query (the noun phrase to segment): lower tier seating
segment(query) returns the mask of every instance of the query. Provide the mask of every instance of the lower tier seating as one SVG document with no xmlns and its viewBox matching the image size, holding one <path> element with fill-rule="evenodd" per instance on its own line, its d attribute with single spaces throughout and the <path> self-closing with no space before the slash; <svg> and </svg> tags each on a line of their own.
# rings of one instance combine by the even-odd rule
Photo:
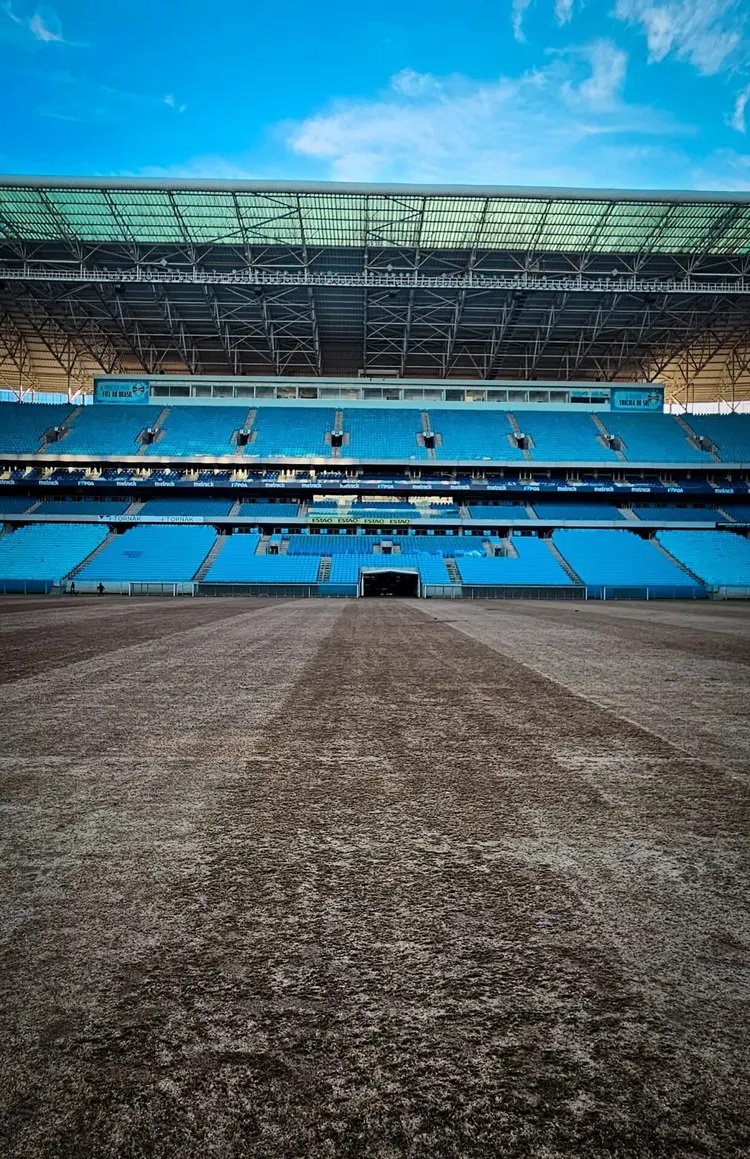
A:
<svg viewBox="0 0 750 1159">
<path fill-rule="evenodd" d="M 353 584 L 358 582 L 361 568 L 366 568 L 383 570 L 400 569 L 416 569 L 424 583 L 435 585 L 448 585 L 451 581 L 442 557 L 426 555 L 419 553 L 404 553 L 390 556 L 379 555 L 351 556 L 341 555 L 333 558 L 331 567 L 330 582 L 334 584 Z"/>
<path fill-rule="evenodd" d="M 586 585 L 596 590 L 605 587 L 645 587 L 684 588 L 688 591 L 696 586 L 691 578 L 658 549 L 657 545 L 627 530 L 593 530 L 561 530 L 553 532 L 553 541 L 563 557 Z"/>
<path fill-rule="evenodd" d="M 104 541 L 108 533 L 107 527 L 96 524 L 39 524 L 28 525 L 0 538 L 0 580 L 42 580 L 57 583 Z"/>
<path fill-rule="evenodd" d="M 547 541 L 533 537 L 512 537 L 512 548 L 518 555 L 487 557 L 463 556 L 455 559 L 463 583 L 472 586 L 486 585 L 549 586 L 570 586 L 573 582 L 552 552 Z"/>
<path fill-rule="evenodd" d="M 750 540 L 736 533 L 721 531 L 664 531 L 657 533 L 657 540 L 676 558 L 707 584 L 712 587 L 750 586 Z"/>
<path fill-rule="evenodd" d="M 187 582 L 193 579 L 213 544 L 216 536 L 214 529 L 209 526 L 191 525 L 152 525 L 134 526 L 115 538 L 83 568 L 78 577 L 81 581 L 109 583 L 114 582 Z"/>
<path fill-rule="evenodd" d="M 227 538 L 214 562 L 205 577 L 205 582 L 218 583 L 313 584 L 317 581 L 320 560 L 318 556 L 254 555 L 260 539 L 258 535 L 235 534 Z"/>
</svg>

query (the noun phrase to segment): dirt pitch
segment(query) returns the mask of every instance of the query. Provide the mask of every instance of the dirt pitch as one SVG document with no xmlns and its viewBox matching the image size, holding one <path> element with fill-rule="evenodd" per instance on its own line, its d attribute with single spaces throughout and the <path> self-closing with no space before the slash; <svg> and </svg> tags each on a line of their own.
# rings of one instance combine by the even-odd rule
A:
<svg viewBox="0 0 750 1159">
<path fill-rule="evenodd" d="M 18 1159 L 429 1157 L 737 1157 L 750 1155 L 749 1045 L 750 615 L 743 606 L 587 605 L 313 601 L 126 601 L 81 599 L 0 601 L 2 899 L 0 1154 Z"/>
</svg>

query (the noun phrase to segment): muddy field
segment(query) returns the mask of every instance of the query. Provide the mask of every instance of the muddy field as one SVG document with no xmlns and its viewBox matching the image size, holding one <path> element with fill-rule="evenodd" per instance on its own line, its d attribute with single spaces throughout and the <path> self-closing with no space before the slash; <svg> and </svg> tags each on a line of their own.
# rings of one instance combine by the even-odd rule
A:
<svg viewBox="0 0 750 1159">
<path fill-rule="evenodd" d="M 0 1154 L 19 1159 L 246 1159 L 529 1157 L 732 1159 L 750 1153 L 748 998 L 750 994 L 750 613 L 744 607 L 363 601 L 134 601 L 78 598 L 0 600 L 1 805 Z"/>
</svg>

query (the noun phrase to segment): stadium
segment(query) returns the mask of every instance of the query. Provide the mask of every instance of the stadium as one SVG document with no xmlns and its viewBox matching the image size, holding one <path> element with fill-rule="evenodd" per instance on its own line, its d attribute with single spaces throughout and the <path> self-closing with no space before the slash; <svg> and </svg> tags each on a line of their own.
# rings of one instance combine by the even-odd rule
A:
<svg viewBox="0 0 750 1159">
<path fill-rule="evenodd" d="M 5 1153 L 17 1156 L 593 1156 L 740 1155 L 749 1125 L 746 1104 L 747 827 L 750 487 L 750 195 L 112 179 L 0 178 L 0 594 L 8 934 L 3 987 Z"/>
</svg>

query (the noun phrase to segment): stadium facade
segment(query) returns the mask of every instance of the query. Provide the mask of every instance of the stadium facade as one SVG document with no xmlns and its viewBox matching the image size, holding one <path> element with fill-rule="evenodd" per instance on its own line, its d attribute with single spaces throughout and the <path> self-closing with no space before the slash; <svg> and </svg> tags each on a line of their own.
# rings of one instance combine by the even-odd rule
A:
<svg viewBox="0 0 750 1159">
<path fill-rule="evenodd" d="M 126 594 L 599 598 L 706 598 L 750 595 L 750 415 L 665 414 L 665 400 L 687 403 L 722 399 L 735 409 L 745 392 L 750 200 L 742 196 L 195 183 L 6 179 L 0 183 L 0 374 L 17 401 L 0 404 L 0 592 L 107 590 Z M 40 391 L 57 392 L 56 403 L 39 402 Z"/>
</svg>

